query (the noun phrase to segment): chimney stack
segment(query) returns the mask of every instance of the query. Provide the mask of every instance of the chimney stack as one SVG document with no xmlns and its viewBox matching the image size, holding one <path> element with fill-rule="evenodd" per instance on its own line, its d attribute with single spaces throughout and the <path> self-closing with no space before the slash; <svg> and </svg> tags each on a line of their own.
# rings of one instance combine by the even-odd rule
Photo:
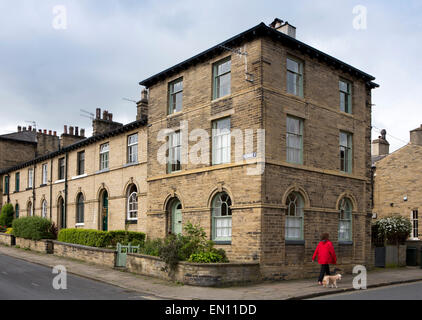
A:
<svg viewBox="0 0 422 320">
<path fill-rule="evenodd" d="M 381 132 L 381 136 L 376 140 L 375 139 L 372 143 L 372 156 L 377 156 L 388 155 L 389 153 L 389 147 L 390 145 L 386 139 L 386 135 L 387 133 L 385 129 L 384 128 Z"/>
<path fill-rule="evenodd" d="M 141 92 L 141 99 L 138 103 L 137 101 L 137 115 L 136 120 L 140 120 L 143 119 L 147 120 L 148 116 L 148 102 L 149 104 L 148 97 L 148 91 L 145 89 L 144 88 Z"/>
<path fill-rule="evenodd" d="M 285 22 L 282 20 L 278 18 L 275 18 L 275 19 L 269 26 L 274 29 L 289 36 L 293 38 L 296 38 L 296 27 L 295 27 L 287 22 L 288 21 Z"/>
<path fill-rule="evenodd" d="M 410 142 L 411 144 L 420 145 L 422 146 L 422 124 L 420 127 L 411 131 L 410 132 Z"/>
</svg>

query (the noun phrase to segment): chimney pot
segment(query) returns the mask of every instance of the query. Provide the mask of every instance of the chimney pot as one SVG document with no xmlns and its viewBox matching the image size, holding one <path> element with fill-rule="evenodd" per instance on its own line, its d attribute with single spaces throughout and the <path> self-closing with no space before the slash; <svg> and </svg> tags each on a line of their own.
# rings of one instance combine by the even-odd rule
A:
<svg viewBox="0 0 422 320">
<path fill-rule="evenodd" d="M 32 131 L 32 126 L 29 126 L 28 129 L 28 131 Z"/>
<path fill-rule="evenodd" d="M 80 132 L 81 137 L 85 137 L 85 129 L 81 129 Z"/>
<path fill-rule="evenodd" d="M 26 131 L 26 127 L 23 127 L 23 131 Z"/>
<path fill-rule="evenodd" d="M 108 113 L 105 109 L 103 112 L 103 118 L 101 119 L 106 120 L 107 120 L 107 115 Z"/>
<path fill-rule="evenodd" d="M 42 130 L 40 129 L 37 131 L 40 133 L 42 133 Z"/>
<path fill-rule="evenodd" d="M 47 130 L 45 128 L 43 131 L 44 134 L 47 134 Z"/>
<path fill-rule="evenodd" d="M 17 127 L 18 132 L 21 132 L 22 131 L 22 127 L 20 126 Z"/>
<path fill-rule="evenodd" d="M 77 125 L 75 128 L 75 135 L 78 136 L 79 136 L 79 128 Z"/>
<path fill-rule="evenodd" d="M 67 125 L 64 125 L 64 134 L 68 134 L 68 129 Z"/>
<path fill-rule="evenodd" d="M 53 134 L 55 136 L 57 136 L 57 131 L 54 131 Z"/>
<path fill-rule="evenodd" d="M 49 133 L 47 134 L 52 135 L 52 130 L 49 130 Z"/>
<path fill-rule="evenodd" d="M 69 130 L 69 134 L 73 136 L 74 134 L 74 127 L 72 126 L 70 126 Z"/>
<path fill-rule="evenodd" d="M 148 90 L 144 89 L 143 89 L 141 93 L 141 100 L 143 101 L 147 101 L 148 99 Z"/>
<path fill-rule="evenodd" d="M 96 119 L 100 119 L 101 115 L 101 108 L 97 108 L 96 111 Z"/>
</svg>

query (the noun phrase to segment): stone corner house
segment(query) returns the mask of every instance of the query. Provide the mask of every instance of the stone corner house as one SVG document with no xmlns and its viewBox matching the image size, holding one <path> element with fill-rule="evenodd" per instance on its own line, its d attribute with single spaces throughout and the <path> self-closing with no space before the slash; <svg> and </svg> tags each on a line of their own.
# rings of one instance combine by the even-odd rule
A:
<svg viewBox="0 0 422 320">
<path fill-rule="evenodd" d="M 61 227 L 120 229 L 128 225 L 131 230 L 145 231 L 150 238 L 164 237 L 169 233 L 181 233 L 185 222 L 199 223 L 218 246 L 226 250 L 231 261 L 259 262 L 263 276 L 269 280 L 307 276 L 318 267 L 310 262 L 321 233 L 329 232 L 342 266 L 347 271 L 355 264 L 370 264 L 371 180 L 371 90 L 377 87 L 373 77 L 297 40 L 295 27 L 278 19 L 270 25 L 260 24 L 139 83 L 146 88 L 138 105 L 137 120 L 127 125 L 117 124 L 107 115 L 94 119 L 94 135 L 74 142 L 55 151 L 2 170 L 3 201 L 18 206 L 18 215 L 42 215 L 50 218 Z M 194 135 L 196 129 L 207 135 L 205 141 L 209 148 L 201 149 L 200 161 L 186 161 L 184 150 L 188 150 L 190 160 L 198 140 Z M 167 164 L 157 157 L 165 145 Z M 167 130 L 166 136 L 162 139 L 161 134 Z"/>
</svg>

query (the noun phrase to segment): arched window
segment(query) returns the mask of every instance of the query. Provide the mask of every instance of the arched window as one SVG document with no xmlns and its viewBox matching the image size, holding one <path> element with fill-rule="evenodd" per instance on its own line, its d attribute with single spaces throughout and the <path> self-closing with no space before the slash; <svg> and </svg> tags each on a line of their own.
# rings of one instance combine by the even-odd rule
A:
<svg viewBox="0 0 422 320">
<path fill-rule="evenodd" d="M 287 208 L 286 223 L 285 240 L 304 240 L 303 231 L 304 209 L 304 201 L 302 196 L 296 192 L 292 192 L 288 197 L 286 203 Z"/>
<path fill-rule="evenodd" d="M 19 204 L 16 204 L 15 207 L 15 218 L 18 219 L 19 217 Z"/>
<path fill-rule="evenodd" d="M 128 189 L 127 200 L 127 220 L 130 221 L 136 221 L 138 218 L 138 197 L 137 188 L 134 184 Z"/>
<path fill-rule="evenodd" d="M 76 206 L 76 223 L 79 224 L 83 224 L 84 222 L 84 197 L 82 193 L 79 193 L 77 197 Z"/>
<path fill-rule="evenodd" d="M 32 202 L 28 202 L 27 209 L 27 216 L 33 216 L 33 209 Z"/>
<path fill-rule="evenodd" d="M 352 213 L 353 207 L 351 201 L 347 198 L 343 198 L 340 203 L 339 212 L 339 225 L 338 238 L 339 242 L 352 241 Z"/>
<path fill-rule="evenodd" d="M 44 200 L 42 202 L 42 217 L 45 218 L 47 217 L 47 202 L 48 201 Z"/>
<path fill-rule="evenodd" d="M 212 240 L 217 241 L 231 241 L 232 235 L 232 212 L 231 207 L 232 203 L 230 197 L 226 192 L 216 194 L 212 201 Z"/>
</svg>

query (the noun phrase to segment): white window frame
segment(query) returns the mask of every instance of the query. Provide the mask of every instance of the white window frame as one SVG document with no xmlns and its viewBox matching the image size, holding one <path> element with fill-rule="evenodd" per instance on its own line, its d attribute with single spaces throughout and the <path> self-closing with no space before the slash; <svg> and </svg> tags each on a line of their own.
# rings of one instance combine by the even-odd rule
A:
<svg viewBox="0 0 422 320">
<path fill-rule="evenodd" d="M 285 241 L 304 241 L 304 198 L 300 193 L 296 192 L 291 192 L 287 198 L 286 205 L 287 206 L 285 230 Z M 289 229 L 299 229 L 299 237 L 289 237 Z M 291 225 L 293 221 L 299 221 L 299 227 Z M 291 205 L 295 206 L 294 207 L 294 212 L 291 211 Z M 297 225 L 297 223 L 294 224 Z"/>
<path fill-rule="evenodd" d="M 138 163 L 138 135 L 137 133 L 135 134 L 129 135 L 127 139 L 127 154 L 128 164 Z"/>
<path fill-rule="evenodd" d="M 352 225 L 353 217 L 353 206 L 351 200 L 348 198 L 343 198 L 340 203 L 339 208 L 339 219 L 338 240 L 340 242 L 349 242 L 353 241 L 353 227 L 352 229 L 353 223 Z M 343 237 L 341 237 L 341 224 L 348 225 L 348 229 L 347 238 Z"/>
<path fill-rule="evenodd" d="M 100 146 L 100 171 L 103 170 L 109 169 L 109 155 L 110 147 L 108 142 L 101 145 Z"/>
<path fill-rule="evenodd" d="M 215 195 L 212 202 L 212 240 L 218 242 L 231 242 L 232 238 L 232 213 L 231 206 L 232 204 L 230 196 L 225 192 L 222 192 Z M 219 236 L 219 231 L 223 229 L 224 229 L 229 233 L 225 236 Z M 222 212 L 221 208 L 224 203 L 226 208 L 226 212 Z M 219 227 L 220 223 L 227 224 Z"/>
<path fill-rule="evenodd" d="M 47 209 L 48 211 L 47 201 L 45 200 L 42 201 L 42 206 L 41 215 L 43 218 L 47 218 Z"/>
<path fill-rule="evenodd" d="M 33 188 L 33 176 L 34 170 L 33 168 L 29 168 L 28 171 L 28 188 Z"/>
<path fill-rule="evenodd" d="M 42 185 L 47 185 L 48 181 L 48 164 L 43 164 L 42 167 Z"/>
<path fill-rule="evenodd" d="M 129 194 L 127 202 L 127 220 L 130 221 L 137 221 L 138 219 L 138 195 L 137 191 L 134 191 Z M 131 205 L 135 206 L 135 208 L 134 209 Z"/>
<path fill-rule="evenodd" d="M 286 124 L 286 161 L 290 163 L 303 164 L 303 120 L 299 118 L 287 115 Z M 297 132 L 289 131 L 289 120 L 293 121 L 297 121 L 299 124 L 299 131 Z M 292 146 L 294 141 L 295 139 L 299 139 L 301 141 L 299 142 L 300 146 L 299 149 Z"/>
<path fill-rule="evenodd" d="M 212 164 L 215 165 L 231 163 L 231 117 L 219 119 L 212 121 Z M 226 122 L 226 126 L 219 128 L 219 124 L 224 123 Z"/>
<path fill-rule="evenodd" d="M 168 140 L 168 155 L 169 153 L 168 160 L 167 171 L 168 173 L 172 173 L 181 171 L 181 153 L 182 133 L 180 130 L 170 134 Z"/>
<path fill-rule="evenodd" d="M 419 240 L 419 213 L 417 209 L 411 211 L 412 233 L 411 231 L 413 241 L 414 240 Z M 416 219 L 415 216 L 415 212 L 416 214 Z"/>
</svg>

